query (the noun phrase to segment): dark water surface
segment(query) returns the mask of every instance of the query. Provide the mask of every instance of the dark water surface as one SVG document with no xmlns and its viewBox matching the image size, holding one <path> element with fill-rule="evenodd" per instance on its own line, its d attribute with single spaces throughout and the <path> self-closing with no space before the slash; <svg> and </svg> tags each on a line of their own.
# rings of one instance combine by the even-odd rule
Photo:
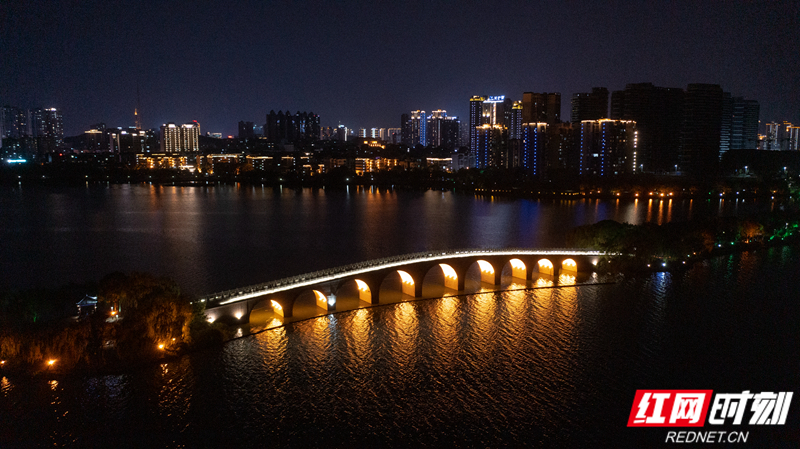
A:
<svg viewBox="0 0 800 449">
<path fill-rule="evenodd" d="M 0 447 L 70 446 L 79 447 L 662 447 L 668 429 L 625 428 L 636 389 L 711 389 L 717 392 L 800 391 L 800 288 L 800 249 L 773 248 L 717 258 L 699 264 L 686 272 L 628 276 L 615 284 L 541 289 L 447 297 L 357 310 L 300 322 L 230 342 L 223 347 L 123 375 L 86 378 L 19 380 L 0 376 Z M 800 406 L 795 396 L 786 426 L 723 426 L 723 430 L 749 430 L 749 447 L 798 447 L 800 443 Z"/>
<path fill-rule="evenodd" d="M 659 223 L 696 217 L 740 214 L 775 207 L 771 201 L 719 200 L 712 201 L 658 199 L 633 201 L 583 200 L 515 200 L 500 198 L 485 198 L 440 191 L 415 192 L 357 188 L 337 191 L 225 185 L 209 187 L 175 187 L 140 185 L 89 185 L 81 187 L 19 186 L 0 190 L 0 288 L 56 287 L 71 282 L 97 281 L 110 271 L 142 271 L 171 276 L 189 293 L 200 295 L 371 259 L 439 249 L 522 247 L 562 247 L 566 230 L 606 219 L 636 224 L 647 221 Z"/>
</svg>

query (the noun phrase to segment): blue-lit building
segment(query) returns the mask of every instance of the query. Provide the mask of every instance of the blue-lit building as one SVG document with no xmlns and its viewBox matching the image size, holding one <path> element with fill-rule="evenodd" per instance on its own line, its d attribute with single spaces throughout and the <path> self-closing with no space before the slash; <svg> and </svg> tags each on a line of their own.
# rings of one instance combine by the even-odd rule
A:
<svg viewBox="0 0 800 449">
<path fill-rule="evenodd" d="M 546 174 L 547 162 L 548 134 L 548 125 L 545 123 L 527 123 L 522 126 L 521 139 L 520 166 L 530 175 L 537 177 L 542 177 Z"/>
<path fill-rule="evenodd" d="M 579 175 L 609 176 L 625 173 L 636 173 L 638 164 L 638 132 L 636 128 L 636 122 L 630 121 L 604 119 L 602 120 L 585 120 L 581 122 L 579 146 Z"/>
<path fill-rule="evenodd" d="M 475 152 L 475 160 L 476 168 L 480 169 L 484 168 L 505 166 L 505 152 L 506 148 L 505 141 L 507 131 L 502 125 L 492 125 L 486 124 L 476 128 L 477 136 L 477 147 Z"/>
</svg>

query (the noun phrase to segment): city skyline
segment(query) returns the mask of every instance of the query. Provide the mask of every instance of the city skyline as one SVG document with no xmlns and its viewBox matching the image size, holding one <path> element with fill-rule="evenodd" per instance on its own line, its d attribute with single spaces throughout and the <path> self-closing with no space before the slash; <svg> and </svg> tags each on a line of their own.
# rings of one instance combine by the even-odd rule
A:
<svg viewBox="0 0 800 449">
<path fill-rule="evenodd" d="M 484 93 L 520 100 L 523 92 L 560 92 L 563 111 L 569 111 L 571 96 L 601 85 L 611 91 L 624 89 L 627 84 L 649 82 L 659 86 L 684 88 L 691 83 L 719 84 L 726 90 L 760 102 L 762 122 L 800 121 L 800 99 L 796 90 L 796 73 L 800 72 L 797 28 L 800 6 L 794 2 L 702 4 L 607 6 L 588 3 L 531 5 L 511 3 L 490 7 L 474 2 L 451 7 L 436 4 L 409 6 L 359 4 L 337 5 L 267 5 L 245 2 L 226 7 L 211 5 L 116 6 L 90 2 L 75 6 L 35 2 L 2 5 L 3 54 L 1 103 L 27 108 L 56 107 L 64 110 L 66 135 L 80 134 L 91 124 L 102 121 L 114 126 L 134 126 L 138 84 L 143 127 L 156 128 L 165 123 L 198 120 L 207 131 L 236 136 L 239 120 L 263 123 L 268 110 L 315 111 L 325 126 L 372 127 L 399 127 L 398 116 L 407 111 L 444 109 L 453 116 L 468 117 L 467 97 Z"/>
</svg>

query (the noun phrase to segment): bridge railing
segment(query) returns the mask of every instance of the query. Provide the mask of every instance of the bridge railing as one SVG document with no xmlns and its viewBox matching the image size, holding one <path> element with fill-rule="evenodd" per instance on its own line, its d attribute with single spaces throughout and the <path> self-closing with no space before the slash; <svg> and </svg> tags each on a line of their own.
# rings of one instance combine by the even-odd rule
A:
<svg viewBox="0 0 800 449">
<path fill-rule="evenodd" d="M 477 255 L 487 253 L 520 253 L 531 252 L 547 254 L 553 253 L 585 252 L 599 255 L 603 255 L 601 251 L 579 248 L 542 248 L 538 249 L 524 248 L 503 248 L 501 249 L 474 249 L 443 251 L 427 251 L 388 257 L 350 264 L 279 279 L 258 284 L 207 295 L 198 299 L 202 302 L 208 302 L 217 303 L 233 297 L 260 292 L 281 287 L 289 287 L 309 280 L 320 279 L 345 273 L 408 261 L 424 260 L 431 257 L 436 257 L 460 255 Z"/>
</svg>

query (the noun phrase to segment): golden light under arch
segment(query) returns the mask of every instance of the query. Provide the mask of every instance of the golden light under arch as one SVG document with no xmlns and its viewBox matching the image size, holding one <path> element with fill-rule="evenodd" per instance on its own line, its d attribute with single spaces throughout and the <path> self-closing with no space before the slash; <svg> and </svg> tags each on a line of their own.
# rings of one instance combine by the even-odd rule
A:
<svg viewBox="0 0 800 449">
<path fill-rule="evenodd" d="M 495 270 L 491 263 L 484 260 L 477 260 L 476 262 L 479 268 L 481 278 L 481 282 L 492 284 L 496 283 L 495 282 Z"/>
<path fill-rule="evenodd" d="M 527 273 L 527 268 L 524 262 L 519 259 L 514 258 L 509 261 L 511 267 L 512 273 L 512 277 L 520 279 L 526 279 Z"/>
<path fill-rule="evenodd" d="M 401 278 L 401 289 L 403 293 L 411 296 L 415 296 L 415 283 L 413 278 L 410 274 L 406 272 L 401 270 L 397 270 L 397 272 Z"/>
<path fill-rule="evenodd" d="M 313 290 L 315 297 L 317 307 L 327 310 L 328 308 L 328 299 L 326 295 L 325 294 L 318 290 Z"/>
<path fill-rule="evenodd" d="M 547 274 L 552 276 L 554 273 L 554 269 L 553 265 L 551 261 L 547 259 L 541 259 L 538 261 L 539 273 L 543 274 Z"/>
<path fill-rule="evenodd" d="M 359 296 L 359 300 L 369 302 L 371 302 L 371 291 L 367 283 L 359 279 L 355 279 Z"/>
<path fill-rule="evenodd" d="M 444 276 L 444 283 L 445 287 L 453 289 L 458 291 L 458 276 L 455 270 L 448 264 L 440 263 L 439 265 L 443 272 Z"/>
</svg>

